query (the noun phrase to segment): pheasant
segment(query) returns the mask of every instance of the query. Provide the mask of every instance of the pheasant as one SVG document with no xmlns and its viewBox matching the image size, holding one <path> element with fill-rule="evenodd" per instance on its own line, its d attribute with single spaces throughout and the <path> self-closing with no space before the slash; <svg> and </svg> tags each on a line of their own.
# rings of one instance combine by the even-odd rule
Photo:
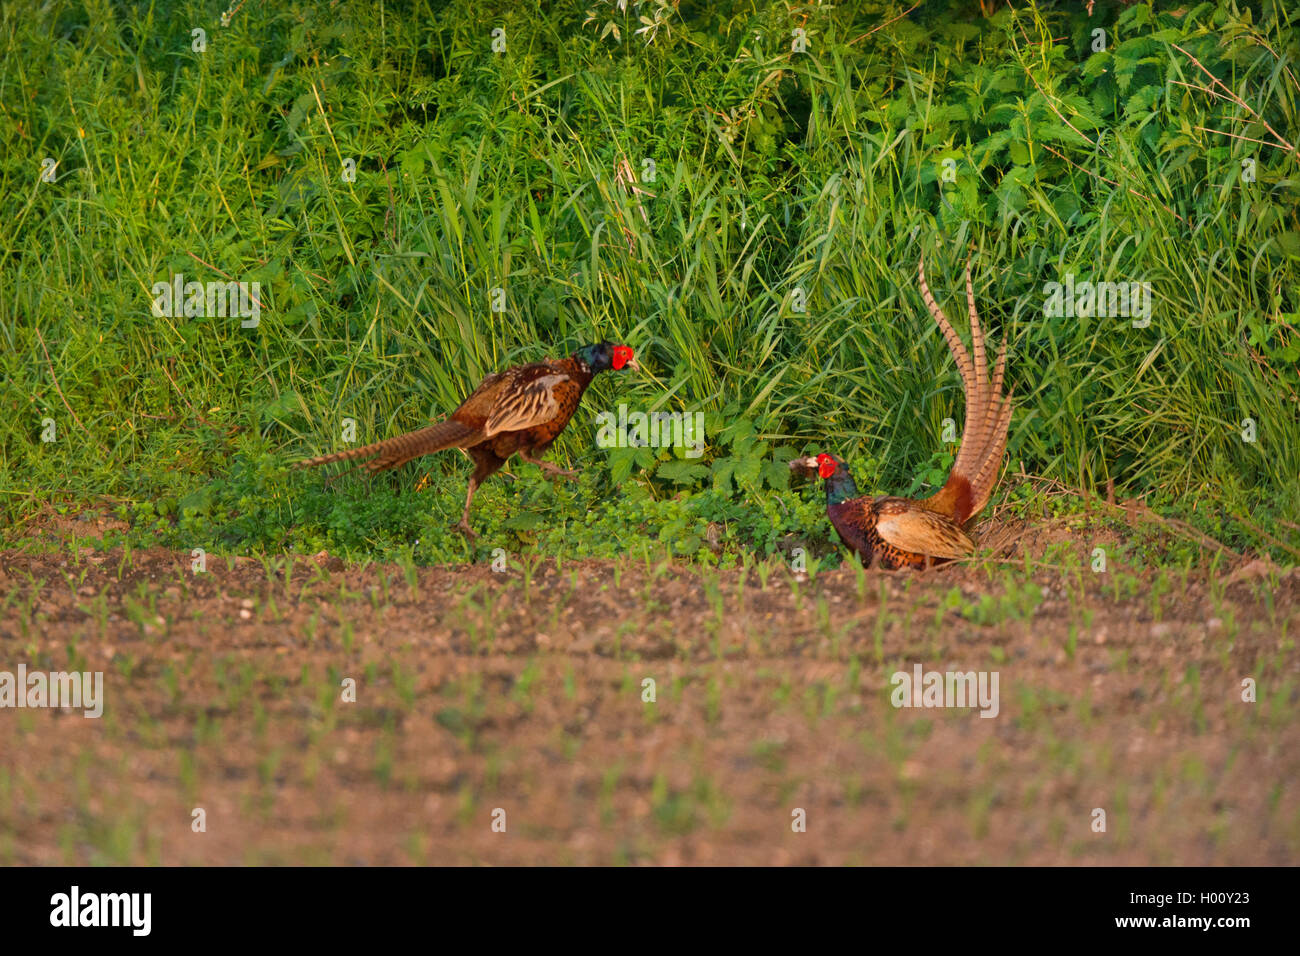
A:
<svg viewBox="0 0 1300 956">
<path fill-rule="evenodd" d="M 973 349 L 968 353 L 953 327 L 932 296 L 925 277 L 923 258 L 918 267 L 920 291 L 927 307 L 943 333 L 961 375 L 966 402 L 962 444 L 945 485 L 936 494 L 921 500 L 890 496 L 861 497 L 844 460 L 828 453 L 790 461 L 791 470 L 818 475 L 824 481 L 828 515 L 842 541 L 869 566 L 874 562 L 887 569 L 921 568 L 972 554 L 975 544 L 964 529 L 986 505 L 995 485 L 1005 449 L 1012 410 L 1010 399 L 1001 394 L 1006 358 L 1005 343 L 998 354 L 991 383 L 988 376 L 984 336 L 976 310 L 969 266 L 964 270 Z"/>
<path fill-rule="evenodd" d="M 639 369 L 631 347 L 602 342 L 577 349 L 569 358 L 515 366 L 486 377 L 473 392 L 446 420 L 376 443 L 299 462 L 295 467 L 309 467 L 340 461 L 358 461 L 370 474 L 395 468 L 417 457 L 453 448 L 464 449 L 476 465 L 469 481 L 464 513 L 458 528 L 470 539 L 477 537 L 469 524 L 470 507 L 477 487 L 517 452 L 524 461 L 536 464 L 549 474 L 571 478 L 577 475 L 540 459 L 569 422 L 594 375 L 607 370 Z"/>
</svg>

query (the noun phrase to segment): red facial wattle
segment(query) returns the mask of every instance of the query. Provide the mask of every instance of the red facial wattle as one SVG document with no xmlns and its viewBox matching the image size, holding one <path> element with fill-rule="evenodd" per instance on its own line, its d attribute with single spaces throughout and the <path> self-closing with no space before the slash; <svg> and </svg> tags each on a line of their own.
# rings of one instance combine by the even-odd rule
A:
<svg viewBox="0 0 1300 956">
<path fill-rule="evenodd" d="M 836 463 L 832 457 L 824 453 L 817 456 L 818 468 L 819 476 L 823 479 L 827 479 L 835 473 L 836 469 Z"/>
<path fill-rule="evenodd" d="M 613 351 L 612 366 L 613 370 L 621 370 L 625 367 L 633 360 L 634 356 L 633 350 L 629 347 L 621 345 L 614 347 Z"/>
</svg>

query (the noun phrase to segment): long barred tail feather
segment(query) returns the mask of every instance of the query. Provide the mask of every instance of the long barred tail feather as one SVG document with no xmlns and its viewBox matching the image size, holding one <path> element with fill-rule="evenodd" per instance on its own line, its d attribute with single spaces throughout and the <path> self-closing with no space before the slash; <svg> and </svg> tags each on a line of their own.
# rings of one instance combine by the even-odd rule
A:
<svg viewBox="0 0 1300 956">
<path fill-rule="evenodd" d="M 998 478 L 1007 442 L 1012 411 L 1010 395 L 1001 404 L 998 417 L 991 430 L 990 443 L 985 451 L 977 473 L 972 482 L 972 515 L 978 513 L 987 503 L 992 494 Z"/>
<path fill-rule="evenodd" d="M 368 445 L 298 462 L 295 466 L 299 468 L 311 467 L 335 462 L 360 460 L 358 466 L 372 473 L 395 468 L 417 457 L 452 448 L 468 448 L 484 440 L 482 431 L 449 419 L 423 428 Z"/>
<path fill-rule="evenodd" d="M 919 285 L 924 302 L 941 330 L 956 362 L 965 390 L 969 393 L 974 391 L 974 372 L 970 356 L 953 326 L 935 300 L 928 286 L 924 272 L 923 255 L 918 264 Z"/>
<path fill-rule="evenodd" d="M 1012 409 L 1009 396 L 1002 396 L 1006 359 L 1005 342 L 996 358 L 991 384 L 988 378 L 988 359 L 984 333 L 975 303 L 973 284 L 968 261 L 965 270 L 965 287 L 972 340 L 971 351 L 967 351 L 951 323 L 936 302 L 925 281 L 923 256 L 918 266 L 918 279 L 923 300 L 942 332 L 957 364 L 965 395 L 966 412 L 960 448 L 945 486 L 923 503 L 927 508 L 947 515 L 962 524 L 980 512 L 990 498 L 997 479 L 1006 444 Z"/>
</svg>

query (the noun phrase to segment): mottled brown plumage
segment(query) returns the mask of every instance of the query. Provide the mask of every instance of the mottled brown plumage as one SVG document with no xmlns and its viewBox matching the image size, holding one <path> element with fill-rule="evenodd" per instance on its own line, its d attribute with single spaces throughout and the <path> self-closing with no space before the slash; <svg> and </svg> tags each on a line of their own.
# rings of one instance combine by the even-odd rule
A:
<svg viewBox="0 0 1300 956">
<path fill-rule="evenodd" d="M 842 540 L 868 564 L 877 563 L 888 569 L 927 567 L 973 553 L 974 543 L 964 529 L 986 505 L 995 485 L 1006 444 L 1012 408 L 1009 398 L 1001 394 L 1006 358 L 1005 344 L 999 352 L 991 383 L 988 376 L 984 335 L 977 312 L 969 266 L 965 274 L 972 347 L 970 353 L 928 289 L 922 261 L 917 270 L 923 300 L 942 332 L 958 367 L 967 401 L 962 444 L 945 485 L 932 497 L 918 500 L 887 496 L 870 499 L 859 495 L 845 462 L 827 453 L 790 462 L 791 469 L 818 474 L 825 482 L 828 515 Z"/>
<path fill-rule="evenodd" d="M 459 527 L 469 537 L 475 537 L 468 521 L 471 502 L 478 486 L 516 452 L 524 460 L 538 465 L 549 474 L 572 477 L 576 474 L 539 460 L 570 421 L 595 374 L 610 369 L 638 368 L 631 348 L 603 342 L 580 349 L 568 358 L 516 366 L 486 377 L 469 397 L 444 421 L 373 444 L 299 462 L 297 467 L 308 467 L 340 461 L 354 461 L 371 473 L 392 469 L 420 456 L 452 448 L 464 449 L 476 465 L 469 482 L 464 512 Z"/>
</svg>

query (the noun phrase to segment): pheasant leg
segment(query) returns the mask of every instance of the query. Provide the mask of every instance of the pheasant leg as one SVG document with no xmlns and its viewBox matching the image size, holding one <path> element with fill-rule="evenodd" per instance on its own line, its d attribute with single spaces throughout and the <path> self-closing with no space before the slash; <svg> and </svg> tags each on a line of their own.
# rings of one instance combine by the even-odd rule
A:
<svg viewBox="0 0 1300 956">
<path fill-rule="evenodd" d="M 469 524 L 469 518 L 470 508 L 478 483 L 472 477 L 468 484 L 468 489 L 465 507 L 461 521 L 457 527 L 466 538 L 471 541 L 477 538 L 477 534 L 472 529 Z"/>
<path fill-rule="evenodd" d="M 577 472 L 560 468 L 553 464 L 532 456 L 531 452 L 520 448 L 519 455 L 524 461 L 539 466 L 546 474 L 558 477 L 574 478 L 578 477 Z"/>
</svg>

